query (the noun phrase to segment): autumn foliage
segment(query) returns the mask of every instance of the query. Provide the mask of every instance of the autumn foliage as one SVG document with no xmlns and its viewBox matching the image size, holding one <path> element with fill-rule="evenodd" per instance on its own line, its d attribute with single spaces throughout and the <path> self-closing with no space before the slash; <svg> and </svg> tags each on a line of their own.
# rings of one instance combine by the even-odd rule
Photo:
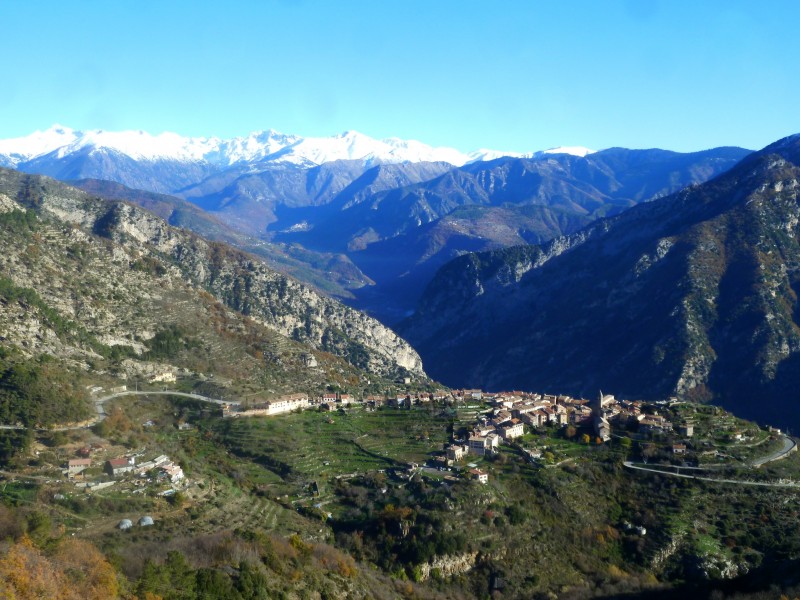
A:
<svg viewBox="0 0 800 600">
<path fill-rule="evenodd" d="M 46 554 L 36 547 L 27 536 L 23 536 L 19 541 L 11 545 L 0 559 L 0 597 L 21 600 L 46 598 L 55 600 L 92 599 L 110 599 L 119 597 L 119 582 L 114 569 L 91 543 L 81 540 L 67 540 L 59 544 L 52 554 Z"/>
</svg>

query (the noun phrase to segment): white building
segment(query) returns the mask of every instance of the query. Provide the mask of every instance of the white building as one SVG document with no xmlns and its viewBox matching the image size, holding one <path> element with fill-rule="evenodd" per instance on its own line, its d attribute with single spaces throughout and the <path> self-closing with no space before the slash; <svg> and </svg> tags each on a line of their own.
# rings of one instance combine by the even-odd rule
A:
<svg viewBox="0 0 800 600">
<path fill-rule="evenodd" d="M 499 446 L 500 437 L 493 433 L 491 433 L 485 436 L 475 435 L 470 436 L 468 443 L 469 453 L 481 456 L 494 453 Z"/>
<path fill-rule="evenodd" d="M 470 474 L 473 479 L 478 481 L 483 484 L 488 484 L 488 474 L 480 469 L 470 469 Z"/>
<path fill-rule="evenodd" d="M 524 427 L 523 422 L 517 419 L 513 419 L 503 424 L 502 424 L 499 430 L 501 436 L 507 440 L 516 438 L 524 435 Z"/>
<path fill-rule="evenodd" d="M 268 402 L 267 410 L 267 414 L 270 415 L 285 413 L 300 409 L 305 409 L 310 406 L 309 397 L 305 394 L 293 394 L 291 395 L 282 397 L 272 401 Z"/>
</svg>

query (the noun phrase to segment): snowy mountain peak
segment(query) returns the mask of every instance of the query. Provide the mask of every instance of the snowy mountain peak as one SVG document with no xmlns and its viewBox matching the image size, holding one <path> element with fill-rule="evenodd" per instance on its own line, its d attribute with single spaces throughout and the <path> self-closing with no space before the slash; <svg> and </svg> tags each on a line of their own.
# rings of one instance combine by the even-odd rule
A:
<svg viewBox="0 0 800 600">
<path fill-rule="evenodd" d="M 368 137 L 354 130 L 347 130 L 337 135 L 333 136 L 335 138 L 342 139 L 364 138 Z"/>
<path fill-rule="evenodd" d="M 483 149 L 465 154 L 453 148 L 430 146 L 418 141 L 393 138 L 378 140 L 354 130 L 348 130 L 330 137 L 301 137 L 268 129 L 229 139 L 213 137 L 186 137 L 167 132 L 154 135 L 142 130 L 113 132 L 102 130 L 77 131 L 61 125 L 55 125 L 44 131 L 37 131 L 28 136 L 0 141 L 0 165 L 13 166 L 50 155 L 58 160 L 79 152 L 116 152 L 140 161 L 159 161 L 202 162 L 223 168 L 237 164 L 262 163 L 284 163 L 308 167 L 338 160 L 360 160 L 366 164 L 418 162 L 446 162 L 455 166 L 507 156 L 518 157 L 533 157 L 541 154 L 562 153 L 585 156 L 593 151 L 580 147 L 564 147 L 547 150 L 542 153 L 514 153 Z"/>
<path fill-rule="evenodd" d="M 535 153 L 528 153 L 506 152 L 487 149 L 479 149 L 468 154 L 469 158 L 468 163 L 494 160 L 500 158 L 506 157 L 517 158 L 529 158 L 533 157 Z"/>
<path fill-rule="evenodd" d="M 550 154 L 566 154 L 579 157 L 586 157 L 587 155 L 595 153 L 597 151 L 581 146 L 563 146 L 549 149 L 538 152 L 539 155 Z"/>
<path fill-rule="evenodd" d="M 6 164 L 13 166 L 18 163 L 36 156 L 48 153 L 59 147 L 73 143 L 80 133 L 57 124 L 52 127 L 44 131 L 36 131 L 28 136 L 24 137 L 0 140 L 0 164 Z"/>
</svg>

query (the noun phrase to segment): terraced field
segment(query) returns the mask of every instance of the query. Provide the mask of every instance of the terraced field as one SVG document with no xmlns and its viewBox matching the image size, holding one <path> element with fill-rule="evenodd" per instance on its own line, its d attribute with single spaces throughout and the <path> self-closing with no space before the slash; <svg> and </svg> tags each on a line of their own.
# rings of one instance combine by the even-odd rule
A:
<svg viewBox="0 0 800 600">
<path fill-rule="evenodd" d="M 479 415 L 486 412 L 486 407 L 480 404 L 469 403 L 467 404 L 459 404 L 456 409 L 457 416 L 454 424 L 457 427 L 464 427 L 471 428 L 475 423 Z"/>
<path fill-rule="evenodd" d="M 213 422 L 212 426 L 230 451 L 239 456 L 251 459 L 301 487 L 317 482 L 321 496 L 325 497 L 328 482 L 338 476 L 374 471 L 415 462 L 424 462 L 432 451 L 440 450 L 447 439 L 447 429 L 450 419 L 433 415 L 428 407 L 410 410 L 394 409 L 381 409 L 372 413 L 358 407 L 345 414 L 308 411 L 298 414 L 273 417 L 235 419 Z"/>
<path fill-rule="evenodd" d="M 204 507 L 199 517 L 192 525 L 197 531 L 212 530 L 221 528 L 251 530 L 260 529 L 274 531 L 282 533 L 306 529 L 309 524 L 295 511 L 284 507 L 275 501 L 244 494 L 235 495 L 228 493 L 222 493 L 213 501 Z"/>
</svg>

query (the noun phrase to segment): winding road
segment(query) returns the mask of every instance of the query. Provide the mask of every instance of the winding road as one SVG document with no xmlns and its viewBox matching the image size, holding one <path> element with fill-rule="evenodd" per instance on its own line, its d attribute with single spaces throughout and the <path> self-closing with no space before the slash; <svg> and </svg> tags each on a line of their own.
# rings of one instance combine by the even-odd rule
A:
<svg viewBox="0 0 800 600">
<path fill-rule="evenodd" d="M 752 462 L 752 466 L 757 468 L 763 464 L 784 458 L 791 452 L 795 450 L 797 446 L 797 444 L 795 440 L 785 435 L 782 435 L 783 440 L 783 444 L 782 448 L 775 452 L 759 459 L 757 459 Z"/>
<path fill-rule="evenodd" d="M 627 468 L 635 470 L 645 471 L 667 476 L 701 480 L 718 483 L 726 483 L 738 485 L 785 488 L 800 488 L 800 482 L 762 482 L 737 479 L 723 479 L 663 470 L 645 466 L 627 460 L 622 464 Z M 784 458 L 797 449 L 797 442 L 786 435 L 782 435 L 783 444 L 780 449 L 766 456 L 752 461 L 751 466 L 757 468 L 764 464 Z M 672 468 L 699 471 L 705 468 L 679 467 L 670 467 Z"/>
<path fill-rule="evenodd" d="M 88 422 L 78 425 L 62 427 L 40 428 L 33 428 L 37 431 L 66 431 L 90 428 L 106 418 L 105 405 L 107 401 L 126 396 L 151 396 L 155 395 L 166 396 L 177 396 L 220 405 L 230 405 L 239 406 L 239 402 L 216 399 L 197 394 L 191 393 L 172 391 L 124 391 L 101 397 L 93 400 L 97 414 L 95 418 Z M 0 429 L 5 430 L 20 430 L 27 428 L 21 425 L 0 425 Z"/>
</svg>

